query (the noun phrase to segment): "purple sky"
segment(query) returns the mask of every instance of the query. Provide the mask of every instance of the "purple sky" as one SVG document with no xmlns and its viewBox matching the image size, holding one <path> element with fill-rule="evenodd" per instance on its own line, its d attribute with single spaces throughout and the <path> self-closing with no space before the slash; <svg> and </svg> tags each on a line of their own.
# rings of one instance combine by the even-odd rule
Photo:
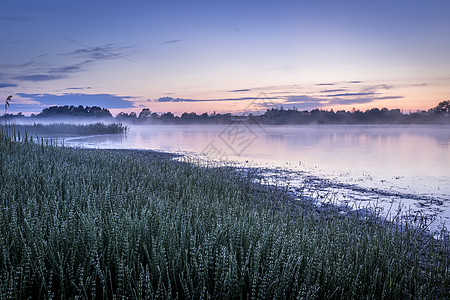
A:
<svg viewBox="0 0 450 300">
<path fill-rule="evenodd" d="M 450 97 L 450 1 L 319 1 L 105 1 L 17 0 L 0 3 L 0 98 L 12 95 L 11 112 L 34 113 L 52 105 L 96 105 L 111 109 L 112 113 L 136 111 L 148 106 L 154 112 L 226 112 L 261 111 L 272 105 L 303 109 L 324 108 L 341 109 L 383 107 L 407 110 L 427 109 Z"/>
</svg>

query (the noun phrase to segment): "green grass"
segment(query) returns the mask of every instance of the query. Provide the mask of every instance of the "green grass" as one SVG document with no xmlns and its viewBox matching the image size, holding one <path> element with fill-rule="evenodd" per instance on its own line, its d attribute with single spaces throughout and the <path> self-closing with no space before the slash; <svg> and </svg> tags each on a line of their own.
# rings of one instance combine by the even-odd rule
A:
<svg viewBox="0 0 450 300">
<path fill-rule="evenodd" d="M 332 209 L 322 210 L 291 201 L 287 193 L 266 185 L 254 184 L 255 174 L 240 175 L 225 168 L 195 167 L 188 163 L 176 162 L 144 151 L 139 156 L 130 151 L 116 151 L 61 148 L 42 143 L 16 142 L 2 135 L 0 140 L 0 295 L 0 299 L 53 298 L 124 298 L 135 299 L 156 298 L 205 299 L 211 298 L 228 299 L 250 298 L 255 299 L 403 299 L 410 298 L 425 299 L 446 298 L 450 293 L 449 252 L 448 235 L 437 242 L 418 229 L 393 225 L 375 217 L 341 216 Z"/>
<path fill-rule="evenodd" d="M 38 136 L 59 135 L 57 136 L 66 135 L 87 135 L 110 134 L 126 133 L 129 128 L 119 123 L 107 124 L 102 123 L 82 124 L 78 124 L 58 123 L 46 124 L 36 123 L 32 125 L 12 124 L 7 126 L 9 135 L 13 136 L 19 132 L 23 137 L 25 134 L 30 135 Z"/>
</svg>

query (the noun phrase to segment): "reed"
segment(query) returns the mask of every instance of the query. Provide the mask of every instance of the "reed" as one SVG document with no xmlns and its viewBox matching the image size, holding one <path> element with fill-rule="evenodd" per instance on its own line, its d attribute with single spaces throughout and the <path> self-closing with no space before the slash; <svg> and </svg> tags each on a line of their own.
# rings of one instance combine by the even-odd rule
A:
<svg viewBox="0 0 450 300">
<path fill-rule="evenodd" d="M 82 135 L 116 134 L 126 133 L 128 131 L 128 127 L 123 125 L 120 123 L 105 124 L 103 123 L 81 124 L 55 123 L 47 124 L 35 123 L 31 125 L 19 124 L 14 124 L 14 130 L 19 133 L 24 134 L 26 133 L 30 135 L 41 136 L 53 136 Z M 13 131 L 11 135 L 14 135 Z"/>
</svg>

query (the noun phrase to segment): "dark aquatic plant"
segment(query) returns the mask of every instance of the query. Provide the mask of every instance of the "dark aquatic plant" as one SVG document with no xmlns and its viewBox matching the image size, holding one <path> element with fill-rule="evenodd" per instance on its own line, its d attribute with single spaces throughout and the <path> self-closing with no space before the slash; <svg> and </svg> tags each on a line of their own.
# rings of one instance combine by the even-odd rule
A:
<svg viewBox="0 0 450 300">
<path fill-rule="evenodd" d="M 12 100 L 12 95 L 11 95 L 7 97 L 5 101 L 5 111 L 4 115 L 5 121 L 5 128 L 7 125 L 7 110 L 10 105 L 10 101 Z"/>
<path fill-rule="evenodd" d="M 46 124 L 36 123 L 32 125 L 15 125 L 17 131 L 22 133 L 26 132 L 29 134 L 40 136 L 45 136 L 49 135 L 53 136 L 72 135 L 88 135 L 111 134 L 116 134 L 125 133 L 128 131 L 128 127 L 121 124 L 122 123 L 103 124 L 105 123 L 82 124 L 76 124 L 58 123 Z"/>
<path fill-rule="evenodd" d="M 12 99 L 12 95 L 11 95 L 7 97 L 5 103 L 5 116 L 6 114 L 7 109 L 10 105 L 10 103 L 9 103 Z"/>
</svg>

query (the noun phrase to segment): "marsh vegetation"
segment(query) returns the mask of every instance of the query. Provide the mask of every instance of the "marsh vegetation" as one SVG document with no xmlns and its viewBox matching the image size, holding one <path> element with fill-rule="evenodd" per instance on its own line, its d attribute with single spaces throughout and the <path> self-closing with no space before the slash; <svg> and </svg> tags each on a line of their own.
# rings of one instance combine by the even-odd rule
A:
<svg viewBox="0 0 450 300">
<path fill-rule="evenodd" d="M 59 136 L 70 135 L 91 135 L 110 134 L 114 134 L 127 133 L 128 127 L 118 123 L 105 124 L 105 123 L 78 124 L 60 123 L 51 123 L 49 124 L 35 123 L 27 125 L 23 124 L 14 124 L 9 126 L 8 130 L 11 135 L 18 134 L 20 133 L 22 136 L 26 134 L 30 135 L 39 136 L 55 135 Z"/>
</svg>

